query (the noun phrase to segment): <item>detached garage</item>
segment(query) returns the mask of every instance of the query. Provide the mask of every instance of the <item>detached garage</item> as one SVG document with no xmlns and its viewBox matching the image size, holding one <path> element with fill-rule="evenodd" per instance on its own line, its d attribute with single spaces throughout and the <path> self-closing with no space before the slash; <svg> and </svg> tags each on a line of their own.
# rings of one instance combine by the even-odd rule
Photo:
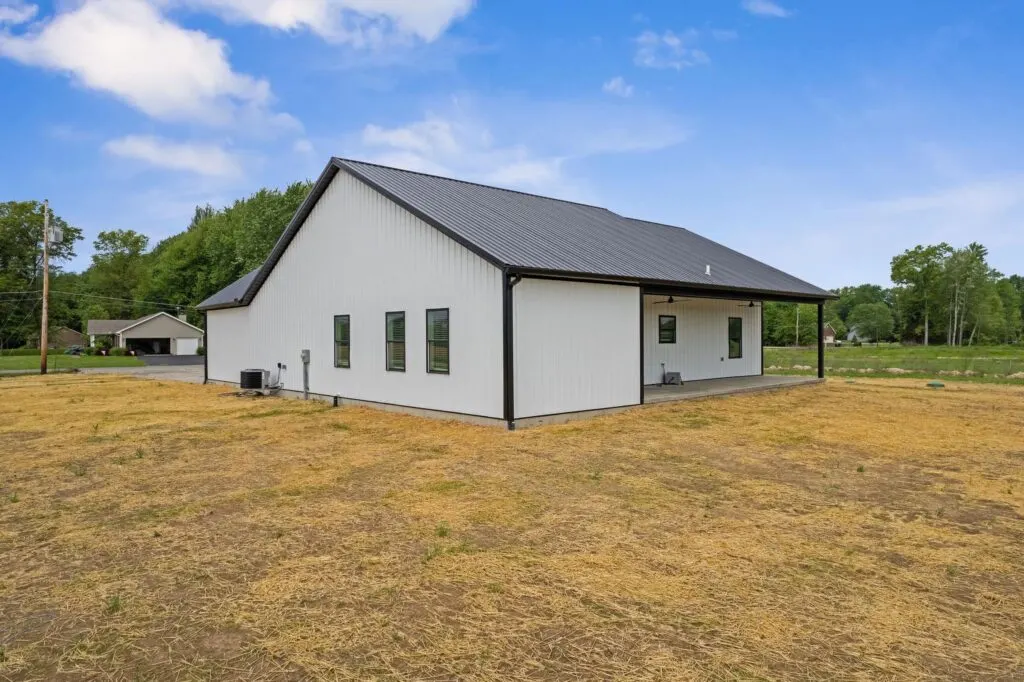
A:
<svg viewBox="0 0 1024 682">
<path fill-rule="evenodd" d="M 815 303 L 821 306 L 831 293 L 684 229 L 628 218 L 602 208 L 350 160 L 332 159 L 263 265 L 199 305 L 207 316 L 207 381 L 238 384 L 243 369 L 268 369 L 278 389 L 346 403 L 358 403 L 505 424 L 510 427 L 640 404 L 654 391 L 663 400 L 665 384 L 688 386 L 711 381 L 763 378 L 761 305 L 767 300 Z"/>
<path fill-rule="evenodd" d="M 89 320 L 87 324 L 90 346 L 95 346 L 97 337 L 110 336 L 112 346 L 148 355 L 197 355 L 204 335 L 203 330 L 187 322 L 183 317 L 174 317 L 164 311 L 134 320 Z"/>
</svg>

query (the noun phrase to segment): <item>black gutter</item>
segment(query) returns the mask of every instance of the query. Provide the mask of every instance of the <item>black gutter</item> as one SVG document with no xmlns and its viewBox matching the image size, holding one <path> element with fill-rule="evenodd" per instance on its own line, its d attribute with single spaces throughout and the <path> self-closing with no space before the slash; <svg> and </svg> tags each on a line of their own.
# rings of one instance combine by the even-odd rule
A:
<svg viewBox="0 0 1024 682">
<path fill-rule="evenodd" d="M 764 376 L 765 372 L 765 345 L 764 338 L 765 334 L 764 325 L 764 301 L 762 301 L 760 307 L 760 344 L 761 376 Z"/>
<path fill-rule="evenodd" d="M 344 160 L 333 157 L 328 164 L 274 246 L 267 259 L 236 305 L 226 304 L 206 308 L 211 309 L 248 306 L 278 262 L 316 204 L 325 192 L 338 172 L 342 171 L 360 181 L 490 263 L 500 268 L 505 268 L 506 264 L 498 260 L 491 254 L 468 241 L 416 207 L 386 189 L 360 172 L 346 164 Z"/>
<path fill-rule="evenodd" d="M 205 385 L 209 382 L 208 361 L 208 344 L 209 338 L 208 317 L 206 312 L 204 311 L 204 318 L 203 322 L 204 332 L 203 344 L 204 350 L 204 375 L 203 384 Z"/>
<path fill-rule="evenodd" d="M 644 404 L 644 400 L 645 348 L 645 322 L 644 299 L 644 294 L 642 289 L 639 290 L 639 315 L 640 319 L 639 323 L 640 371 L 640 404 Z"/>
<path fill-rule="evenodd" d="M 818 378 L 822 380 L 825 376 L 825 352 L 823 328 L 824 324 L 824 316 L 823 312 L 824 308 L 824 303 L 819 303 L 817 307 L 818 339 Z"/>
<path fill-rule="evenodd" d="M 623 276 L 576 272 L 546 270 L 515 266 L 515 271 L 525 277 L 558 281 L 566 281 L 643 287 L 645 294 L 656 295 L 668 295 L 709 298 L 724 298 L 731 294 L 743 298 L 784 302 L 793 302 L 816 303 L 831 299 L 838 299 L 837 295 L 822 290 L 822 295 L 776 290 L 769 290 L 710 284 L 686 283 L 667 280 L 660 280 Z"/>
<path fill-rule="evenodd" d="M 332 162 L 341 170 L 359 180 L 418 218 L 436 229 L 473 253 L 499 268 L 506 268 L 507 265 L 491 254 L 450 229 L 412 204 L 388 190 L 378 183 L 349 165 L 343 159 L 333 158 Z"/>
<path fill-rule="evenodd" d="M 275 244 L 270 254 L 241 297 L 234 302 L 201 308 L 207 310 L 248 306 L 338 172 L 342 171 L 357 179 L 493 265 L 506 271 L 515 268 L 516 272 L 525 276 L 573 281 L 604 283 L 618 283 L 651 287 L 650 293 L 660 293 L 652 289 L 659 287 L 689 288 L 695 291 L 726 292 L 767 300 L 790 301 L 813 303 L 839 297 L 823 290 L 820 295 L 812 293 L 730 287 L 722 285 L 689 283 L 614 275 L 523 267 L 505 263 L 498 257 L 461 236 L 421 210 L 388 190 L 343 160 L 333 156 Z M 676 295 L 684 295 L 677 290 Z"/>
<path fill-rule="evenodd" d="M 503 310 L 503 366 L 504 418 L 510 431 L 515 429 L 514 381 L 514 327 L 513 304 L 513 288 L 522 278 L 519 274 L 503 270 L 503 296 L 502 300 Z"/>
</svg>

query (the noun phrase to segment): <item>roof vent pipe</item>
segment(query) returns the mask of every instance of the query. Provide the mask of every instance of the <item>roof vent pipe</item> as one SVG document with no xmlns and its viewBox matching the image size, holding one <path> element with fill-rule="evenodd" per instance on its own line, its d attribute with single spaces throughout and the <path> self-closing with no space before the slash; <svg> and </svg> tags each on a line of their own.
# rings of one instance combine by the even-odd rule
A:
<svg viewBox="0 0 1024 682">
<path fill-rule="evenodd" d="M 711 268 L 710 264 L 708 264 L 706 265 L 705 274 L 707 276 L 711 276 Z"/>
</svg>

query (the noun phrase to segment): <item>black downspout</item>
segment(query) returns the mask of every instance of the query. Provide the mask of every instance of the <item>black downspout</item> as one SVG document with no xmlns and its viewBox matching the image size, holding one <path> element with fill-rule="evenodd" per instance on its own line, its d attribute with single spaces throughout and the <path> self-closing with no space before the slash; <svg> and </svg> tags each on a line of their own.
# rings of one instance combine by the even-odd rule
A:
<svg viewBox="0 0 1024 682">
<path fill-rule="evenodd" d="M 818 303 L 817 310 L 818 336 L 818 378 L 822 380 L 825 376 L 825 350 L 823 329 L 824 323 L 824 303 Z"/>
<path fill-rule="evenodd" d="M 765 336 L 764 323 L 764 309 L 765 301 L 761 301 L 760 310 L 760 344 L 761 376 L 764 376 L 765 372 L 765 361 L 764 357 L 765 353 L 764 334 Z"/>
<path fill-rule="evenodd" d="M 513 287 L 521 280 L 521 276 L 507 270 L 503 272 L 503 324 L 504 418 L 510 431 L 515 429 L 514 380 L 514 360 L 513 356 L 514 334 L 513 303 Z"/>
<path fill-rule="evenodd" d="M 209 383 L 208 362 L 208 343 L 209 339 L 208 316 L 207 311 L 204 311 L 204 321 L 203 319 L 204 326 L 204 336 L 203 340 L 204 350 L 204 377 L 203 384 L 205 385 Z"/>
<path fill-rule="evenodd" d="M 640 319 L 639 326 L 639 333 L 640 359 L 639 363 L 640 375 L 640 404 L 644 404 L 644 383 L 645 361 L 644 306 L 644 296 L 643 289 L 639 287 L 639 315 Z"/>
</svg>

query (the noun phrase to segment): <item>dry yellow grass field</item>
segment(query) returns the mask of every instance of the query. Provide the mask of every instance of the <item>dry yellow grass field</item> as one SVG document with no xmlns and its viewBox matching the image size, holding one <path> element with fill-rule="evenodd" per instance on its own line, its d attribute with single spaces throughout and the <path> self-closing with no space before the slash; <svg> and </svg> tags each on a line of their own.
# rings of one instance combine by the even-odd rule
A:
<svg viewBox="0 0 1024 682">
<path fill-rule="evenodd" d="M 584 422 L 514 432 L 313 403 L 227 396 L 227 389 L 95 375 L 0 380 L 0 679 L 417 679 L 542 680 L 597 679 L 1022 679 L 1024 669 L 1024 389 L 962 383 L 934 392 L 918 381 L 838 382 L 774 393 L 654 406 Z"/>
</svg>

